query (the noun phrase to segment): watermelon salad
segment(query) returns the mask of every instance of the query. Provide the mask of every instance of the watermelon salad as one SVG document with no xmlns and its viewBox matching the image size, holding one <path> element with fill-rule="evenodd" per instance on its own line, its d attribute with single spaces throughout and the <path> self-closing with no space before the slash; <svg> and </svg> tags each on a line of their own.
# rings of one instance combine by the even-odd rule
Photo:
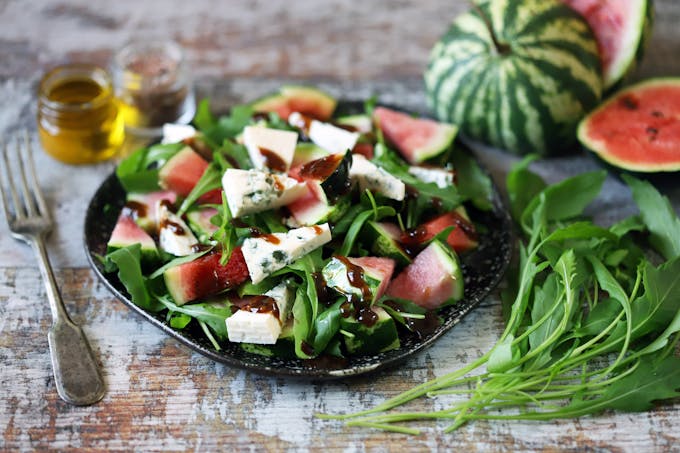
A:
<svg viewBox="0 0 680 453">
<path fill-rule="evenodd" d="M 107 272 L 116 273 L 135 304 L 146 310 L 164 314 L 172 329 L 201 328 L 216 349 L 228 342 L 238 343 L 249 352 L 306 360 L 320 355 L 343 356 L 374 354 L 400 347 L 400 334 L 419 335 L 436 326 L 437 310 L 462 300 L 464 282 L 459 256 L 477 248 L 477 230 L 467 212 L 490 208 L 490 182 L 474 161 L 456 147 L 456 126 L 418 117 L 367 101 L 359 114 L 336 113 L 336 99 L 312 87 L 286 86 L 278 92 L 250 104 L 233 107 L 228 116 L 214 117 L 206 100 L 200 105 L 193 126 L 166 125 L 163 142 L 137 151 L 122 161 L 115 173 L 126 192 L 126 199 L 108 243 L 107 254 L 101 258 Z M 455 172 L 460 161 L 462 168 L 475 169 L 475 178 Z"/>
</svg>

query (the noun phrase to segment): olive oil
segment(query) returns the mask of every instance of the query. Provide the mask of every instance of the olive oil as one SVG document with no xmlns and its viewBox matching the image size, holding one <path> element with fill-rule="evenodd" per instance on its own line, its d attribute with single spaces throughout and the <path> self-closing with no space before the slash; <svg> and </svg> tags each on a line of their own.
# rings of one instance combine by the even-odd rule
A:
<svg viewBox="0 0 680 453">
<path fill-rule="evenodd" d="M 118 103 L 114 97 L 111 80 L 104 69 L 89 65 L 70 65 L 58 67 L 46 74 L 40 84 L 38 116 L 38 129 L 42 145 L 46 152 L 57 159 L 70 164 L 79 164 L 92 163 L 107 159 L 116 154 L 124 141 L 124 126 Z"/>
</svg>

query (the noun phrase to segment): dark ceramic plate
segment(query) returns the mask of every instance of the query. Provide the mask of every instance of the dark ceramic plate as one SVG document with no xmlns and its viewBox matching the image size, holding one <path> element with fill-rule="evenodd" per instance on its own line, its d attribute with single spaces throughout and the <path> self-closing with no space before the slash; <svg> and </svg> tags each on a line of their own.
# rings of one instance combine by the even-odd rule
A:
<svg viewBox="0 0 680 453">
<path fill-rule="evenodd" d="M 461 258 L 465 283 L 464 298 L 458 303 L 439 312 L 444 322 L 432 332 L 420 338 L 406 331 L 400 333 L 401 348 L 376 355 L 327 360 L 322 359 L 308 360 L 288 359 L 262 356 L 246 352 L 236 343 L 225 343 L 221 351 L 216 351 L 200 329 L 177 331 L 168 326 L 164 314 L 150 313 L 133 304 L 127 292 L 115 274 L 105 274 L 97 255 L 105 255 L 106 245 L 119 213 L 125 201 L 125 193 L 114 173 L 109 176 L 98 189 L 88 207 L 85 220 L 84 239 L 88 258 L 95 271 L 108 288 L 125 304 L 155 326 L 196 351 L 216 361 L 256 372 L 276 375 L 301 376 L 323 379 L 332 379 L 366 373 L 389 367 L 430 346 L 441 336 L 456 324 L 473 308 L 481 302 L 500 281 L 510 259 L 513 239 L 510 219 L 496 188 L 494 188 L 493 209 L 489 212 L 470 210 L 470 216 L 480 227 L 479 248 Z M 345 110 L 356 104 L 344 103 Z"/>
</svg>

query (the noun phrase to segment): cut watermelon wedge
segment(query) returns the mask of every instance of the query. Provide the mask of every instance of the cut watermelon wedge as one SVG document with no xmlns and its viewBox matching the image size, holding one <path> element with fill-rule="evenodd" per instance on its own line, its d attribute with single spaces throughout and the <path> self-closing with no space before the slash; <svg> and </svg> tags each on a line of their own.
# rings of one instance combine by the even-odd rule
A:
<svg viewBox="0 0 680 453">
<path fill-rule="evenodd" d="M 618 93 L 582 120 L 578 129 L 578 137 L 582 144 L 605 161 L 617 167 L 630 171 L 650 173 L 655 172 L 672 172 L 680 170 L 680 150 L 678 146 L 680 139 L 680 78 L 660 78 L 646 81 L 630 87 Z"/>
<path fill-rule="evenodd" d="M 437 122 L 433 120 L 424 118 L 415 118 L 405 113 L 382 107 L 375 107 L 373 114 L 374 121 L 381 130 L 388 141 L 393 144 L 407 161 L 412 164 L 417 164 L 440 154 L 450 147 L 459 129 L 455 125 Z"/>
<path fill-rule="evenodd" d="M 287 85 L 280 88 L 279 92 L 259 99 L 251 105 L 254 111 L 259 112 L 273 112 L 278 114 L 280 118 L 287 120 L 289 115 L 293 112 L 298 112 L 310 117 L 323 121 L 328 120 L 332 115 L 337 103 L 335 99 L 326 93 L 315 88 L 305 86 Z"/>
<path fill-rule="evenodd" d="M 562 0 L 582 15 L 590 25 L 596 37 L 603 66 L 604 89 L 611 88 L 624 78 L 629 71 L 642 56 L 651 27 L 653 19 L 653 5 L 651 0 Z"/>
<path fill-rule="evenodd" d="M 209 253 L 189 262 L 169 268 L 164 273 L 164 280 L 168 291 L 177 305 L 182 305 L 188 302 L 214 295 L 227 289 L 235 287 L 245 281 L 248 277 L 248 269 L 240 248 L 235 248 L 226 265 L 220 265 L 221 253 Z"/>
<path fill-rule="evenodd" d="M 158 258 L 158 251 L 155 242 L 152 237 L 137 224 L 132 217 L 123 213 L 119 217 L 111 234 L 111 236 L 107 244 L 107 252 L 109 253 L 121 248 L 136 244 L 140 244 L 141 258 L 144 263 L 154 263 Z"/>
<path fill-rule="evenodd" d="M 463 296 L 463 278 L 457 255 L 445 245 L 435 240 L 415 257 L 413 262 L 409 265 L 392 281 L 387 290 L 387 295 L 397 298 L 407 299 L 424 308 L 431 310 L 437 309 L 445 303 L 459 301 Z"/>
<path fill-rule="evenodd" d="M 189 195 L 207 168 L 209 163 L 198 154 L 191 147 L 187 146 L 180 151 L 167 161 L 161 169 L 159 173 L 159 179 L 160 185 L 164 188 L 172 191 L 183 197 Z M 219 189 L 215 189 L 203 194 L 199 199 L 200 202 L 217 204 L 221 203 L 221 193 Z"/>
</svg>

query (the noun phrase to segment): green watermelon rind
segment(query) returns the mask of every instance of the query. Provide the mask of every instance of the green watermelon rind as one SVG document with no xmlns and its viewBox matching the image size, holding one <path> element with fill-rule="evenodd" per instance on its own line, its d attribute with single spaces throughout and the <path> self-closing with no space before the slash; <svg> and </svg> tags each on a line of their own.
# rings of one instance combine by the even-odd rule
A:
<svg viewBox="0 0 680 453">
<path fill-rule="evenodd" d="M 428 66 L 424 75 L 428 104 L 440 121 L 459 125 L 461 133 L 465 136 L 517 154 L 537 153 L 545 155 L 557 152 L 576 144 L 575 131 L 579 120 L 599 103 L 602 93 L 602 79 L 600 58 L 596 40 L 584 19 L 569 7 L 556 0 L 527 0 L 520 2 L 489 0 L 478 5 L 490 19 L 497 38 L 509 44 L 512 51 L 508 54 L 495 53 L 491 34 L 482 16 L 474 9 L 458 17 L 447 32 L 432 49 Z M 549 35 L 542 45 L 537 37 L 544 32 Z"/>
<path fill-rule="evenodd" d="M 440 123 L 436 130 L 437 132 L 430 140 L 430 142 L 426 145 L 414 150 L 413 159 L 415 163 L 422 163 L 447 151 L 452 145 L 458 133 L 459 129 L 458 125 L 450 124 Z"/>
<path fill-rule="evenodd" d="M 647 165 L 616 158 L 608 153 L 604 142 L 597 142 L 588 137 L 587 128 L 589 120 L 595 115 L 601 112 L 620 99 L 621 97 L 645 88 L 668 85 L 675 87 L 680 88 L 680 77 L 661 77 L 646 80 L 630 86 L 625 89 L 618 92 L 597 108 L 588 114 L 579 124 L 577 131 L 577 135 L 578 139 L 584 147 L 595 154 L 604 161 L 618 168 L 629 171 L 642 173 L 673 172 L 680 171 L 680 157 L 677 163 L 659 164 L 649 164 Z"/>
</svg>

